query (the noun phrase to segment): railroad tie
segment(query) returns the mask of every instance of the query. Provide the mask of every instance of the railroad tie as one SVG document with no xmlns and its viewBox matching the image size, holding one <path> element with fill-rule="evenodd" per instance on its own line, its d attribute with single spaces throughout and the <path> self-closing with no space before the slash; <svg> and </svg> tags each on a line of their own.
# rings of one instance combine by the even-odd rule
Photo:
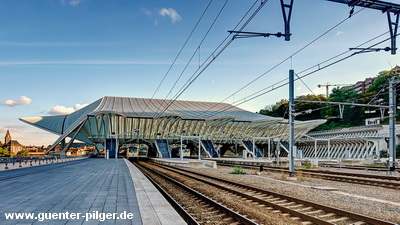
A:
<svg viewBox="0 0 400 225">
<path fill-rule="evenodd" d="M 296 210 L 300 212 L 310 210 L 314 208 L 312 207 L 307 207 L 302 209 Z"/>
<path fill-rule="evenodd" d="M 323 212 L 323 210 L 316 210 L 314 211 L 305 213 L 309 215 L 311 214 L 315 214 Z"/>
<path fill-rule="evenodd" d="M 334 223 L 347 220 L 350 218 L 347 217 L 343 217 L 339 218 L 330 220 L 327 221 L 333 223 Z"/>
<path fill-rule="evenodd" d="M 329 213 L 324 215 L 318 216 L 320 218 L 324 218 L 334 216 L 336 215 L 333 213 Z"/>
</svg>

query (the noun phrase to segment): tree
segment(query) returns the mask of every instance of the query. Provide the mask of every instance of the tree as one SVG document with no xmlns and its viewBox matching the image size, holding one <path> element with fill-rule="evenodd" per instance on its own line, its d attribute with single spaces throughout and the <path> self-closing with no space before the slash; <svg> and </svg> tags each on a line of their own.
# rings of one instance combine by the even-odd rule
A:
<svg viewBox="0 0 400 225">
<path fill-rule="evenodd" d="M 315 129 L 318 130 L 333 129 L 352 126 L 359 126 L 364 124 L 365 115 L 363 107 L 345 106 L 344 105 L 343 118 L 340 118 L 340 113 L 338 105 L 329 105 L 320 112 L 328 119 L 327 123 L 320 126 Z M 328 100 L 332 102 L 346 102 L 350 103 L 352 102 L 356 102 L 360 95 L 353 90 L 345 87 L 340 88 L 334 88 Z"/>
<path fill-rule="evenodd" d="M 379 117 L 381 116 L 380 109 L 373 107 L 365 107 L 344 105 L 343 118 L 340 118 L 340 113 L 338 105 L 314 103 L 297 102 L 295 106 L 296 116 L 295 120 L 311 120 L 325 118 L 327 122 L 316 127 L 313 131 L 320 130 L 325 130 L 336 129 L 355 126 L 361 126 L 365 124 L 365 119 Z M 300 96 L 296 98 L 301 100 L 322 101 L 357 103 L 377 105 L 388 105 L 388 93 L 389 79 L 393 77 L 400 69 L 398 66 L 388 71 L 383 71 L 378 74 L 371 85 L 364 93 L 360 94 L 356 93 L 351 87 L 334 88 L 328 99 L 323 96 L 307 95 Z M 288 118 L 288 101 L 283 99 L 274 105 L 267 106 L 258 113 L 270 116 Z M 400 88 L 397 88 L 397 102 L 400 102 Z M 400 110 L 396 110 L 396 117 L 399 122 L 400 120 Z M 381 123 L 385 124 L 389 123 L 387 119 L 381 121 Z M 366 111 L 370 111 L 366 115 Z"/>
<path fill-rule="evenodd" d="M 296 116 L 296 120 L 306 120 L 319 119 L 323 118 L 319 109 L 324 105 L 320 103 L 299 102 L 295 104 L 295 111 L 300 113 Z M 281 117 L 288 118 L 288 100 L 284 99 L 278 102 L 274 105 L 267 106 L 259 112 L 260 114 L 277 117 Z M 322 95 L 314 96 L 316 95 L 304 95 L 296 98 L 296 100 L 301 100 L 322 101 L 326 101 L 326 98 Z"/>
<path fill-rule="evenodd" d="M 27 150 L 22 150 L 18 152 L 17 155 L 18 156 L 24 157 L 28 157 L 29 155 L 29 151 Z"/>
<path fill-rule="evenodd" d="M 283 117 L 288 118 L 287 116 L 288 104 L 288 100 L 284 99 L 282 99 L 274 105 L 271 105 L 267 106 L 259 112 L 261 114 L 276 117 Z"/>
<path fill-rule="evenodd" d="M 303 120 L 301 121 L 320 119 L 324 118 L 324 116 L 321 112 L 321 110 L 324 106 L 325 105 L 321 103 L 301 102 L 296 102 L 295 105 L 295 111 L 300 114 L 298 114 L 295 119 L 298 120 Z M 325 101 L 327 100 L 325 96 L 323 95 L 303 95 L 298 97 L 297 96 L 296 100 L 300 100 L 319 101 Z"/>
<path fill-rule="evenodd" d="M 10 154 L 8 149 L 6 148 L 1 148 L 0 146 L 0 157 L 8 157 Z"/>
</svg>

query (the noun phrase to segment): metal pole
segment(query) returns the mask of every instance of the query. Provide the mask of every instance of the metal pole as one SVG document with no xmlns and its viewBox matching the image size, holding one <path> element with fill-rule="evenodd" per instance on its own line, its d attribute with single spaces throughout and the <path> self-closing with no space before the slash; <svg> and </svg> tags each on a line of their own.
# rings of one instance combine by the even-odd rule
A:
<svg viewBox="0 0 400 225">
<path fill-rule="evenodd" d="M 106 138 L 105 136 L 104 144 L 104 148 L 105 158 L 108 159 L 107 152 L 107 146 L 106 142 Z"/>
<path fill-rule="evenodd" d="M 292 70 L 289 70 L 289 127 L 289 175 L 290 177 L 294 176 L 294 156 L 293 152 L 294 148 L 294 114 L 293 116 L 294 110 L 294 70 L 290 69 Z"/>
<path fill-rule="evenodd" d="M 199 142 L 198 155 L 198 160 L 201 160 L 201 136 L 199 136 Z"/>
<path fill-rule="evenodd" d="M 183 143 L 181 142 L 183 142 L 182 137 L 181 135 L 180 146 L 180 160 L 183 161 L 183 151 L 182 147 Z"/>
<path fill-rule="evenodd" d="M 317 139 L 315 139 L 314 150 L 314 158 L 317 159 Z"/>
<path fill-rule="evenodd" d="M 271 156 L 271 142 L 269 137 L 268 142 L 268 157 L 270 160 Z"/>
<path fill-rule="evenodd" d="M 278 139 L 276 143 L 276 149 L 275 149 L 277 161 L 277 165 L 280 165 L 280 155 L 279 157 L 280 153 L 280 139 Z"/>
<path fill-rule="evenodd" d="M 330 149 L 331 151 L 330 146 L 331 148 L 330 143 L 330 139 L 328 139 L 328 159 L 332 158 L 331 157 L 331 152 Z"/>
<path fill-rule="evenodd" d="M 115 145 L 116 143 L 115 150 L 115 157 L 117 160 L 118 156 L 118 136 L 115 136 L 116 140 Z"/>
<path fill-rule="evenodd" d="M 328 98 L 329 92 L 329 86 L 327 82 L 326 89 L 326 98 Z"/>
<path fill-rule="evenodd" d="M 395 171 L 396 149 L 396 133 L 395 129 L 396 119 L 395 115 L 396 111 L 396 97 L 395 99 L 396 92 L 395 94 L 394 78 L 392 78 L 389 82 L 389 108 L 390 106 L 389 113 L 389 135 L 390 133 L 389 142 L 389 172 L 393 173 Z"/>
<path fill-rule="evenodd" d="M 253 159 L 257 158 L 256 157 L 255 150 L 255 139 L 253 136 L 252 145 Z"/>
</svg>

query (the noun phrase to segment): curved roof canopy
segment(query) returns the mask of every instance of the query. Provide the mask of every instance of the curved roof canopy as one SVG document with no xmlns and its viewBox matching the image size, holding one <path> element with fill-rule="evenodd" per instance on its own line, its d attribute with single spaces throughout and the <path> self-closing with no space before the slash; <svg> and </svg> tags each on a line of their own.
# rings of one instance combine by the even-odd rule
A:
<svg viewBox="0 0 400 225">
<path fill-rule="evenodd" d="M 159 138 L 176 139 L 162 131 L 166 131 L 182 135 L 203 135 L 218 131 L 220 141 L 240 136 L 238 132 L 244 133 L 258 137 L 271 137 L 288 132 L 287 120 L 280 118 L 271 117 L 247 111 L 226 103 L 205 102 L 176 100 L 177 101 L 154 99 L 115 97 L 106 96 L 68 115 L 20 118 L 21 121 L 61 136 L 53 145 L 54 147 L 67 137 L 93 144 L 104 143 L 104 139 L 113 134 L 121 134 L 138 128 L 138 133 L 128 133 L 118 138 L 125 140 L 135 137 L 151 141 Z M 324 119 L 304 122 L 296 121 L 296 137 L 301 136 L 313 128 L 326 121 Z"/>
</svg>

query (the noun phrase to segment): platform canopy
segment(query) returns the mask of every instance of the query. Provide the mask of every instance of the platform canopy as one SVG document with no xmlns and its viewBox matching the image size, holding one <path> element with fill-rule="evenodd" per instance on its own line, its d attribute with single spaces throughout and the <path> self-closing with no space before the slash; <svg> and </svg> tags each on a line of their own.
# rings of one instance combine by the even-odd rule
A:
<svg viewBox="0 0 400 225">
<path fill-rule="evenodd" d="M 170 133 L 188 136 L 204 136 L 204 138 L 211 139 L 216 143 L 222 144 L 237 139 L 245 138 L 244 134 L 259 137 L 269 137 L 278 136 L 283 140 L 287 140 L 287 135 L 282 135 L 288 132 L 288 123 L 286 119 L 267 116 L 247 111 L 226 103 L 191 101 L 176 100 L 176 101 L 167 100 L 105 96 L 83 108 L 67 115 L 20 118 L 20 120 L 27 123 L 60 136 L 48 151 L 53 150 L 57 145 L 64 142 L 68 138 L 71 145 L 75 139 L 89 144 L 101 145 L 114 134 L 126 134 L 118 136 L 120 144 L 133 140 L 139 139 L 151 144 L 157 139 L 167 139 L 171 143 L 178 142 L 180 138 Z M 295 121 L 295 128 L 296 138 L 300 137 L 313 128 L 325 122 L 325 120 L 315 120 L 311 121 Z M 66 152 L 70 146 L 68 143 L 61 151 Z M 214 133 L 212 136 L 207 134 Z"/>
</svg>

